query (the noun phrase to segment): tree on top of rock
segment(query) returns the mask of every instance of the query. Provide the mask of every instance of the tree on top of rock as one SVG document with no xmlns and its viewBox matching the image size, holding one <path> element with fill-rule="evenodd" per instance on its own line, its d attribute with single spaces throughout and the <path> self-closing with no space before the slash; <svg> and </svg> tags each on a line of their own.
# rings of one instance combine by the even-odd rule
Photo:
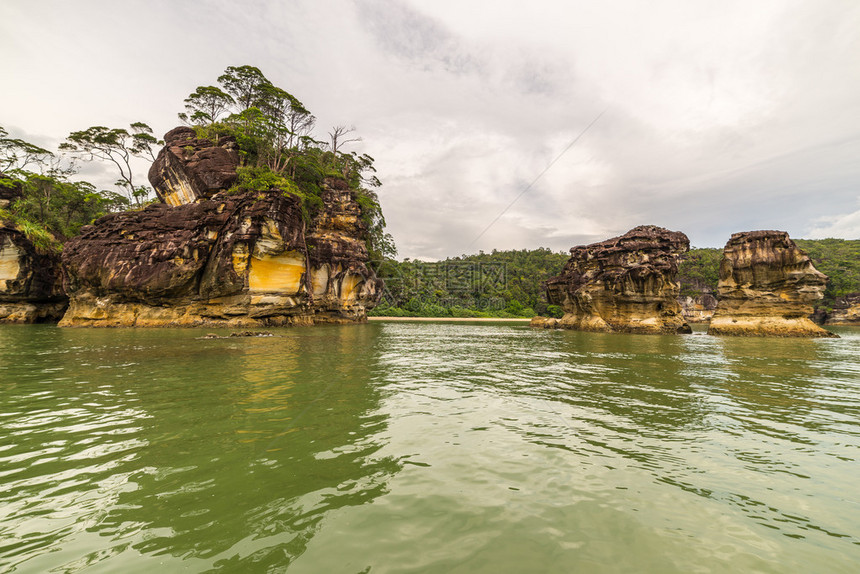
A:
<svg viewBox="0 0 860 574">
<path fill-rule="evenodd" d="M 182 120 L 193 125 L 198 137 L 217 141 L 226 134 L 235 138 L 240 158 L 238 187 L 249 189 L 268 189 L 267 184 L 281 179 L 283 187 L 294 187 L 293 191 L 301 196 L 308 212 L 321 203 L 320 196 L 325 177 L 343 178 L 356 193 L 368 231 L 368 249 L 373 253 L 393 253 L 393 240 L 382 231 L 385 225 L 377 195 L 370 188 L 378 187 L 381 182 L 374 176 L 373 159 L 366 154 L 344 153 L 343 145 L 361 140 L 350 135 L 355 129 L 337 125 L 330 134 L 331 144 L 316 140 L 313 135 L 316 118 L 298 98 L 272 83 L 257 67 L 245 66 L 229 66 L 217 80 L 221 87 L 199 86 L 185 101 L 187 113 L 179 114 Z"/>
<path fill-rule="evenodd" d="M 218 80 L 226 92 L 231 95 L 242 110 L 259 106 L 267 89 L 273 86 L 258 68 L 251 66 L 245 65 L 237 67 L 229 66 Z"/>
<path fill-rule="evenodd" d="M 211 124 L 217 121 L 219 116 L 228 111 L 235 101 L 231 96 L 215 86 L 203 86 L 198 88 L 185 99 L 185 106 L 188 112 L 179 114 L 180 119 L 196 124 Z"/>
</svg>

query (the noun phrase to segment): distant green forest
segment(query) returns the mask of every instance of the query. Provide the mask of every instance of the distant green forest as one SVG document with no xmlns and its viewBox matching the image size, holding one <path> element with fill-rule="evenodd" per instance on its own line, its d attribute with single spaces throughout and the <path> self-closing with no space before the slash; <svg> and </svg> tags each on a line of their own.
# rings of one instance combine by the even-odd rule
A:
<svg viewBox="0 0 860 574">
<path fill-rule="evenodd" d="M 560 272 L 570 254 L 539 248 L 534 250 L 493 251 L 451 258 L 439 262 L 401 261 L 386 260 L 377 266 L 377 274 L 385 280 L 386 285 L 382 302 L 369 314 L 373 316 L 453 317 L 485 317 L 522 318 L 542 315 L 562 317 L 561 307 L 547 304 L 542 291 L 542 282 Z"/>
<path fill-rule="evenodd" d="M 543 248 L 532 250 L 495 251 L 451 258 L 439 262 L 401 261 L 386 260 L 378 266 L 377 273 L 387 282 L 383 300 L 369 315 L 376 316 L 448 317 L 529 317 L 537 315 L 561 317 L 561 307 L 547 304 L 542 287 L 544 281 L 561 271 L 570 254 Z M 825 239 L 821 240 L 796 240 L 797 245 L 807 252 L 817 268 L 830 278 L 822 306 L 829 308 L 837 297 L 860 291 L 860 240 Z M 716 294 L 722 248 L 692 248 L 684 257 L 679 267 L 679 277 L 682 296 L 696 296 L 709 292 Z"/>
<path fill-rule="evenodd" d="M 824 307 L 830 307 L 836 298 L 852 293 L 860 292 L 860 240 L 829 239 L 815 240 L 798 239 L 794 242 L 808 254 L 816 268 L 830 278 L 823 303 Z"/>
</svg>

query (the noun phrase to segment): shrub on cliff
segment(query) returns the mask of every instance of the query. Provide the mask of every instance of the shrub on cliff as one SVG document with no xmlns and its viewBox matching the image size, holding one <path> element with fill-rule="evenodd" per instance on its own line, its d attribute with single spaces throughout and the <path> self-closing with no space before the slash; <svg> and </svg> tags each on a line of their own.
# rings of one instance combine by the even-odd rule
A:
<svg viewBox="0 0 860 574">
<path fill-rule="evenodd" d="M 127 201 L 117 193 L 99 190 L 88 182 L 71 180 L 77 171 L 73 163 L 49 151 L 19 139 L 9 138 L 7 131 L 0 126 L 0 164 L 6 173 L 0 174 L 0 191 L 5 199 L 3 218 L 19 229 L 42 251 L 56 250 L 61 242 L 78 234 L 82 226 L 89 224 L 109 211 L 114 211 L 127 207 Z"/>
<path fill-rule="evenodd" d="M 358 138 L 345 139 L 351 129 L 337 127 L 330 133 L 331 143 L 319 141 L 313 135 L 316 119 L 300 100 L 285 90 L 274 85 L 257 67 L 247 66 L 229 67 L 217 80 L 220 86 L 200 86 L 185 99 L 186 112 L 179 114 L 180 119 L 194 126 L 199 136 L 216 142 L 226 135 L 236 139 L 240 161 L 238 188 L 261 190 L 275 187 L 301 197 L 305 218 L 311 217 L 322 205 L 320 197 L 322 183 L 328 176 L 342 179 L 354 190 L 368 231 L 366 242 L 372 258 L 392 257 L 396 252 L 391 236 L 384 232 L 385 222 L 376 193 L 372 190 L 380 185 L 370 155 L 342 151 L 343 145 Z"/>
<path fill-rule="evenodd" d="M 684 297 L 696 297 L 706 293 L 716 294 L 719 278 L 719 266 L 723 253 L 723 249 L 713 248 L 691 248 L 681 259 L 678 272 L 678 278 L 681 288 L 680 295 Z"/>
</svg>

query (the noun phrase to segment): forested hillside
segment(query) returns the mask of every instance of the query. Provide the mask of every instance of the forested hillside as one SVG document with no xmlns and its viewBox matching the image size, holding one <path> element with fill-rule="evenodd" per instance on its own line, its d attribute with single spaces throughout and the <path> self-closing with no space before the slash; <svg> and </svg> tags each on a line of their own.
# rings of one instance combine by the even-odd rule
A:
<svg viewBox="0 0 860 574">
<path fill-rule="evenodd" d="M 561 308 L 547 304 L 542 292 L 542 282 L 560 272 L 569 255 L 544 248 L 532 250 L 495 251 L 451 258 L 438 262 L 405 261 L 399 262 L 388 260 L 378 267 L 377 273 L 387 282 L 382 302 L 371 314 L 378 316 L 495 317 L 530 317 L 538 314 L 561 317 Z"/>
<path fill-rule="evenodd" d="M 406 260 L 401 262 L 386 260 L 378 270 L 387 283 L 382 304 L 371 313 L 377 316 L 498 317 L 562 316 L 559 306 L 547 305 L 541 283 L 560 272 L 569 254 L 541 248 L 533 250 L 495 251 L 451 258 L 433 263 Z M 821 306 L 830 307 L 835 299 L 846 294 L 860 291 L 860 240 L 825 239 L 821 240 L 796 240 L 797 244 L 808 253 L 817 268 L 831 278 Z M 719 266 L 723 250 L 719 248 L 693 248 L 684 257 L 679 267 L 681 295 L 694 297 L 707 293 L 716 294 L 719 277 Z"/>
</svg>

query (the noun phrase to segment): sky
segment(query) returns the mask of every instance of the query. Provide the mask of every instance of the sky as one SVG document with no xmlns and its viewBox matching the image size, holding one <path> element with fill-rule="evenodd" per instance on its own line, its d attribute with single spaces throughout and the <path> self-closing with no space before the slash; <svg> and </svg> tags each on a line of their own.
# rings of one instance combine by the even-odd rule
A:
<svg viewBox="0 0 860 574">
<path fill-rule="evenodd" d="M 2 0 L 0 7 L 0 122 L 12 135 L 54 150 L 70 132 L 96 125 L 119 127 L 144 120 L 160 135 L 179 124 L 184 99 L 199 85 L 212 85 L 227 66 L 252 65 L 299 99 L 316 115 L 320 140 L 335 125 L 354 126 L 361 139 L 348 149 L 375 157 L 381 205 L 401 258 L 437 259 L 485 250 L 547 247 L 557 251 L 619 235 L 638 225 L 651 224 L 685 232 L 695 247 L 722 247 L 733 232 L 775 228 L 803 238 L 860 238 L 860 3 L 855 0 L 649 0 L 530 0 L 295 0 L 269 1 Z M 79 176 L 108 189 L 115 179 L 108 166 L 88 165 Z"/>
</svg>

